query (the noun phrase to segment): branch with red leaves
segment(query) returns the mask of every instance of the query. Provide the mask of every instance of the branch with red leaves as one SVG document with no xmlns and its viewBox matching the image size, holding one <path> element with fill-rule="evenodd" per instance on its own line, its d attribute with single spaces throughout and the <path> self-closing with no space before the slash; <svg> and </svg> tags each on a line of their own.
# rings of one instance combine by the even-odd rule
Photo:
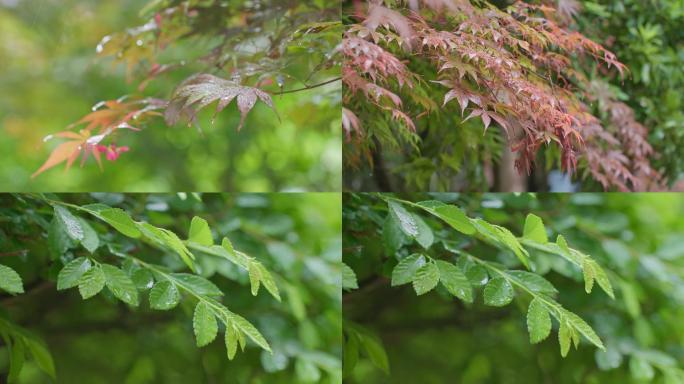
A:
<svg viewBox="0 0 684 384">
<path fill-rule="evenodd" d="M 248 114 L 259 101 L 275 111 L 272 96 L 288 94 L 317 88 L 339 80 L 336 76 L 339 72 L 341 56 L 336 50 L 342 28 L 338 12 L 338 3 L 334 0 L 307 2 L 269 0 L 253 3 L 239 1 L 210 0 L 199 2 L 195 1 L 169 2 L 149 1 L 142 13 L 149 19 L 144 25 L 104 37 L 95 50 L 100 56 L 113 58 L 115 64 L 125 64 L 128 80 L 141 77 L 137 88 L 140 95 L 95 104 L 92 112 L 64 131 L 47 136 L 44 141 L 63 139 L 54 149 L 43 165 L 34 173 L 34 177 L 62 163 L 69 169 L 80 156 L 82 167 L 91 155 L 102 169 L 102 154 L 108 161 L 115 161 L 130 148 L 116 144 L 123 129 L 138 131 L 153 117 L 163 116 L 167 125 L 174 125 L 181 121 L 197 125 L 197 113 L 211 104 L 216 104 L 215 116 L 235 100 L 240 117 L 239 130 L 243 127 Z M 160 53 L 182 40 L 196 38 L 209 39 L 217 37 L 220 43 L 193 63 L 182 61 L 163 62 Z M 145 97 L 141 95 L 149 83 L 165 75 L 192 66 L 194 74 L 178 85 L 170 96 L 164 99 Z M 312 68 L 305 81 L 293 77 L 291 67 Z"/>
<path fill-rule="evenodd" d="M 531 174 L 540 150 L 557 148 L 559 156 L 556 160 L 563 172 L 575 173 L 579 168 L 605 188 L 625 191 L 663 188 L 659 172 L 651 167 L 649 158 L 654 154 L 646 139 L 648 130 L 634 119 L 634 113 L 613 94 L 601 92 L 598 107 L 589 106 L 597 100 L 596 86 L 602 82 L 587 76 L 593 65 L 607 75 L 612 68 L 622 77 L 627 69 L 611 51 L 564 26 L 576 9 L 557 10 L 548 6 L 517 2 L 503 11 L 486 2 L 461 0 L 411 0 L 404 6 L 388 6 L 384 1 L 372 0 L 365 4 L 356 1 L 353 18 L 358 22 L 347 26 L 341 48 L 345 58 L 343 65 L 343 126 L 350 149 L 345 159 L 352 165 L 368 155 L 373 137 L 387 141 L 387 132 L 380 136 L 367 127 L 384 115 L 397 138 L 391 138 L 394 145 L 404 137 L 414 140 L 408 148 L 421 149 L 416 132 L 431 129 L 420 124 L 420 118 L 434 114 L 461 114 L 461 123 L 471 119 L 480 119 L 484 133 L 493 124 L 500 128 L 517 157 L 515 164 L 519 172 Z M 440 88 L 446 91 L 439 108 L 430 96 L 440 92 Z"/>
</svg>

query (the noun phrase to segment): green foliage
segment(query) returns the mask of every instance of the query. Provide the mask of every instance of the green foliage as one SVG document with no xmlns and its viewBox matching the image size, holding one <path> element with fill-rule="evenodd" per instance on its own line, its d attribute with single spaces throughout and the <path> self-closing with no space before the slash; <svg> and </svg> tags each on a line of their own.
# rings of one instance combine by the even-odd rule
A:
<svg viewBox="0 0 684 384">
<path fill-rule="evenodd" d="M 675 194 L 574 194 L 415 194 L 402 199 L 386 194 L 348 194 L 344 202 L 344 260 L 359 278 L 359 289 L 344 293 L 345 341 L 344 370 L 348 383 L 478 382 L 540 382 L 569 383 L 647 382 L 677 383 L 684 379 L 681 349 L 681 283 L 684 198 Z M 426 249 L 411 237 L 394 235 L 386 219 L 392 215 L 388 201 L 403 206 L 408 215 L 421 216 L 434 235 L 434 243 Z M 347 330 L 360 327 L 380 341 L 392 369 L 385 374 Z M 464 214 L 459 221 L 474 226 L 471 235 L 457 230 L 442 218 L 423 207 L 453 206 Z M 435 281 L 426 265 L 437 264 L 439 283 L 428 291 Z M 404 287 L 409 282 L 417 285 L 423 293 Z M 428 203 L 420 202 L 425 199 L 439 200 Z M 456 287 L 462 287 L 462 297 Z"/>
<path fill-rule="evenodd" d="M 31 357 L 39 369 L 54 380 L 56 377 L 54 362 L 52 356 L 42 340 L 27 330 L 13 323 L 0 314 L 0 335 L 5 343 L 11 349 L 10 362 L 11 364 L 7 379 L 9 383 L 17 383 L 23 368 L 27 357 Z"/>
<path fill-rule="evenodd" d="M 680 91 L 684 85 L 684 75 L 681 69 L 683 60 L 681 43 L 684 36 L 681 26 L 684 19 L 684 4 L 680 1 L 670 1 L 660 0 L 647 2 L 636 0 L 607 0 L 599 2 L 583 2 L 584 8 L 577 16 L 577 24 L 585 33 L 610 43 L 613 51 L 631 69 L 631 76 L 623 82 L 613 81 L 612 88 L 618 86 L 622 89 L 619 96 L 635 110 L 639 119 L 649 127 L 649 141 L 660 155 L 652 161 L 662 169 L 671 183 L 682 178 L 684 171 L 684 157 L 681 150 L 684 140 L 681 129 L 684 125 L 683 100 Z"/>
<path fill-rule="evenodd" d="M 95 194 L 91 195 L 0 195 L 0 243 L 9 266 L 0 265 L 0 287 L 9 293 L 0 297 L 7 310 L 0 313 L 0 334 L 5 342 L 0 349 L 0 373 L 21 384 L 47 381 L 37 368 L 63 382 L 84 381 L 93 382 L 196 382 L 211 377 L 220 382 L 248 383 L 255 379 L 278 383 L 301 382 L 339 383 L 341 377 L 340 346 L 341 318 L 340 283 L 339 240 L 340 223 L 333 213 L 339 211 L 339 202 L 327 195 L 135 195 Z M 13 336 L 25 324 L 41 336 Z M 20 288 L 24 279 L 29 294 L 12 296 Z M 213 233 L 224 236 L 221 245 L 214 245 Z M 189 233 L 187 241 L 176 234 Z M 56 357 L 56 371 L 50 352 Z M 230 233 L 235 245 L 225 237 Z M 213 342 L 221 334 L 222 343 Z"/>
</svg>

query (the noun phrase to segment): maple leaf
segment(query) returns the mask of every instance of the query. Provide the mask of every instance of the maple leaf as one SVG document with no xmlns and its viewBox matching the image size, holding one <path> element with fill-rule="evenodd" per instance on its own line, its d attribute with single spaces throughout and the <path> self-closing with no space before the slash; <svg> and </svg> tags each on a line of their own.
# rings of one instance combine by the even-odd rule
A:
<svg viewBox="0 0 684 384">
<path fill-rule="evenodd" d="M 93 141 L 89 130 L 85 129 L 77 133 L 70 131 L 59 132 L 46 138 L 46 141 L 55 137 L 71 139 L 62 143 L 61 143 L 53 150 L 48 158 L 42 166 L 37 171 L 33 173 L 31 177 L 34 178 L 45 171 L 66 161 L 66 169 L 68 170 L 84 148 L 94 145 L 88 142 Z M 99 159 L 99 155 L 95 158 Z"/>
<path fill-rule="evenodd" d="M 95 105 L 92 112 L 85 116 L 70 127 L 86 124 L 79 132 L 65 131 L 46 136 L 44 141 L 49 141 L 55 138 L 69 139 L 56 147 L 45 162 L 31 177 L 34 178 L 45 171 L 66 161 L 66 169 L 68 170 L 79 155 L 82 154 L 81 166 L 83 166 L 91 153 L 102 170 L 101 153 L 105 153 L 108 160 L 113 161 L 117 159 L 121 153 L 128 151 L 128 147 L 118 147 L 113 144 L 106 146 L 101 144 L 119 130 L 124 129 L 139 131 L 139 129 L 130 125 L 130 121 L 137 120 L 145 116 L 151 116 L 160 114 L 156 111 L 167 103 L 157 99 L 150 99 L 136 100 L 125 102 L 120 99 L 100 102 Z"/>
<path fill-rule="evenodd" d="M 349 109 L 342 107 L 342 124 L 345 134 L 347 141 L 351 140 L 352 132 L 360 137 L 362 133 L 359 118 Z"/>
<path fill-rule="evenodd" d="M 184 81 L 175 91 L 164 115 L 168 125 L 175 125 L 183 114 L 191 122 L 195 122 L 197 111 L 218 100 L 215 114 L 219 113 L 230 104 L 232 100 L 237 99 L 237 106 L 241 114 L 241 118 L 238 130 L 242 128 L 247 115 L 259 99 L 266 104 L 277 114 L 270 95 L 258 88 L 243 86 L 231 81 L 209 74 L 197 74 Z"/>
</svg>

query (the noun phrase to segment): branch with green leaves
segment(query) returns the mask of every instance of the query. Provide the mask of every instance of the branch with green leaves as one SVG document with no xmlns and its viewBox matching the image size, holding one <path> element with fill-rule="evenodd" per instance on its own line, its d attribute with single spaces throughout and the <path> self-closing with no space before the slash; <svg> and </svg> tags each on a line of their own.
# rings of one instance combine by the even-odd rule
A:
<svg viewBox="0 0 684 384">
<path fill-rule="evenodd" d="M 75 205 L 39 196 L 40 200 L 52 206 L 53 214 L 49 223 L 47 240 L 50 253 L 64 265 L 57 275 L 57 291 L 77 288 L 84 301 L 107 290 L 114 297 L 132 307 L 140 306 L 142 292 L 148 292 L 150 309 L 165 311 L 173 309 L 183 300 L 196 301 L 193 318 L 193 326 L 197 347 L 206 346 L 217 337 L 220 324 L 223 329 L 228 358 L 233 360 L 239 347 L 244 351 L 248 339 L 264 350 L 271 352 L 269 343 L 255 326 L 245 318 L 229 310 L 220 300 L 224 294 L 214 283 L 198 274 L 198 257 L 220 257 L 243 269 L 249 277 L 252 295 L 256 296 L 262 285 L 277 301 L 281 300 L 276 280 L 269 270 L 255 258 L 235 249 L 227 237 L 223 238 L 221 245 L 215 245 L 211 229 L 207 221 L 199 217 L 192 218 L 187 240 L 183 240 L 174 232 L 143 221 L 135 221 L 126 211 L 101 204 Z M 178 257 L 180 268 L 173 268 L 153 263 L 134 256 L 134 249 L 123 247 L 116 237 L 100 233 L 79 213 L 89 214 L 129 238 Z M 38 342 L 21 332 L 7 320 L 0 320 L 0 332 L 10 349 L 11 359 L 10 379 L 14 382 L 29 348 L 36 359 L 41 359 Z M 0 289 L 14 295 L 25 292 L 20 274 L 9 267 L 0 264 Z M 54 369 L 44 356 L 38 363 L 49 375 L 54 376 Z M 185 266 L 191 273 L 181 272 Z"/>
<path fill-rule="evenodd" d="M 499 307 L 507 305 L 517 296 L 528 299 L 527 326 L 531 343 L 538 343 L 549 337 L 552 327 L 552 317 L 557 322 L 561 356 L 566 357 L 572 343 L 577 349 L 582 336 L 599 349 L 605 350 L 602 340 L 589 324 L 576 314 L 562 306 L 557 300 L 559 292 L 547 279 L 535 271 L 535 255 L 539 252 L 560 258 L 577 267 L 582 273 L 586 293 L 591 293 L 595 282 L 609 297 L 614 298 L 613 288 L 606 272 L 594 259 L 580 251 L 569 247 L 564 237 L 559 234 L 555 242 L 550 242 L 546 229 L 540 217 L 530 213 L 525 220 L 522 237 L 515 236 L 509 229 L 484 220 L 467 216 L 461 208 L 438 201 L 422 201 L 416 203 L 381 194 L 377 196 L 387 204 L 387 213 L 382 224 L 382 234 L 385 244 L 398 260 L 391 273 L 391 287 L 411 284 L 417 296 L 423 295 L 437 288 L 469 305 L 474 303 L 477 292 L 481 289 L 484 305 Z M 448 258 L 432 246 L 436 243 L 434 230 L 418 212 L 426 213 L 464 236 L 466 240 L 462 241 L 442 240 Z M 465 250 L 468 246 L 479 242 L 500 250 L 505 264 L 485 259 Z M 346 265 L 343 275 L 344 289 L 351 290 L 358 288 L 355 272 Z M 403 247 L 421 250 L 406 255 L 396 251 Z M 348 334 L 347 343 L 354 342 Z M 516 264 L 524 269 L 515 269 Z"/>
</svg>

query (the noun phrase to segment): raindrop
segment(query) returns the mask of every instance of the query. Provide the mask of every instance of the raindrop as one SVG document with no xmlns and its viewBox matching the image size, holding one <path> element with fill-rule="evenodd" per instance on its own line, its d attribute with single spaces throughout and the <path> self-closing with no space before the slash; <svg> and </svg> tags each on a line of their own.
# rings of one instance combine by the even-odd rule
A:
<svg viewBox="0 0 684 384">
<path fill-rule="evenodd" d="M 96 111 L 105 105 L 106 103 L 105 101 L 101 101 L 97 103 L 91 108 L 92 111 Z"/>
<path fill-rule="evenodd" d="M 143 45 L 143 41 L 139 39 L 139 40 L 136 41 L 136 45 L 138 46 L 142 46 Z"/>
<path fill-rule="evenodd" d="M 105 47 L 103 46 L 111 40 L 111 36 L 105 36 L 98 45 L 97 44 L 96 51 L 97 53 L 101 53 Z"/>
<path fill-rule="evenodd" d="M 43 138 L 43 142 L 46 142 L 54 138 L 55 137 L 51 134 L 48 135 Z"/>
<path fill-rule="evenodd" d="M 103 139 L 104 139 L 105 135 L 103 134 L 101 135 L 99 135 L 93 136 L 87 139 L 87 143 L 92 145 L 97 144 Z"/>
</svg>

